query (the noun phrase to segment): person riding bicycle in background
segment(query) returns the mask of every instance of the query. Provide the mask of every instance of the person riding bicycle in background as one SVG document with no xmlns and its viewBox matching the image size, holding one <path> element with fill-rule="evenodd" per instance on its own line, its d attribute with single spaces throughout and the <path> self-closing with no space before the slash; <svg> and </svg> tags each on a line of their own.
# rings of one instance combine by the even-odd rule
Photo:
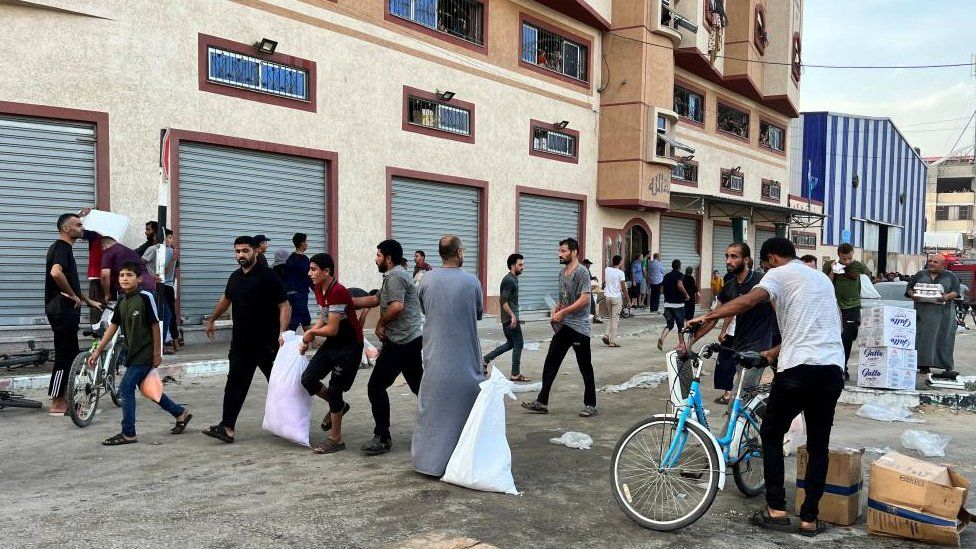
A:
<svg viewBox="0 0 976 549">
<path fill-rule="evenodd" d="M 760 429 L 762 443 L 767 505 L 757 510 L 750 520 L 754 525 L 774 530 L 794 532 L 786 507 L 783 454 L 784 437 L 794 419 L 800 412 L 804 413 L 808 435 L 807 446 L 809 460 L 805 478 L 806 496 L 800 512 L 801 523 L 798 533 L 813 537 L 826 530 L 825 524 L 818 519 L 819 503 L 825 488 L 828 460 L 828 447 L 836 403 L 843 389 L 844 346 L 841 337 L 841 317 L 834 298 L 834 288 L 827 276 L 804 265 L 796 256 L 795 247 L 789 239 L 776 237 L 768 240 L 761 246 L 760 261 L 766 273 L 750 291 L 691 321 L 696 324 L 713 322 L 719 319 L 744 313 L 759 305 L 771 302 L 775 309 L 782 340 L 782 344 L 760 353 L 771 363 L 778 358 L 778 367 L 767 402 L 766 414 Z"/>
<path fill-rule="evenodd" d="M 735 316 L 736 328 L 734 340 L 730 347 L 736 351 L 762 351 L 773 348 L 781 342 L 776 320 L 776 315 L 770 303 L 766 302 Z M 733 243 L 728 246 L 725 256 L 728 272 L 734 275 L 723 287 L 717 297 L 719 304 L 724 304 L 748 293 L 763 280 L 764 273 L 748 269 L 748 261 L 751 257 L 751 249 L 747 243 Z M 730 364 L 731 368 L 724 368 L 721 362 L 715 373 L 715 388 L 725 392 L 714 401 L 720 404 L 728 404 L 731 399 L 736 371 L 735 364 Z M 765 368 L 754 368 L 742 371 L 744 376 L 743 389 L 749 389 L 759 385 Z M 692 344 L 706 335 L 716 326 L 717 319 L 706 323 L 697 330 L 691 340 Z"/>
<path fill-rule="evenodd" d="M 110 324 L 98 345 L 88 359 L 88 368 L 96 367 L 99 356 L 121 326 L 127 342 L 126 370 L 119 387 L 123 413 L 120 433 L 104 440 L 103 445 L 110 446 L 137 443 L 135 427 L 135 390 L 152 371 L 162 363 L 162 343 L 160 325 L 154 297 L 151 293 L 140 288 L 139 279 L 143 267 L 142 263 L 128 262 L 119 267 L 119 285 L 124 294 L 117 304 Z M 186 408 L 175 403 L 164 392 L 158 402 L 159 406 L 176 418 L 176 423 L 170 434 L 181 434 L 193 416 Z"/>
</svg>

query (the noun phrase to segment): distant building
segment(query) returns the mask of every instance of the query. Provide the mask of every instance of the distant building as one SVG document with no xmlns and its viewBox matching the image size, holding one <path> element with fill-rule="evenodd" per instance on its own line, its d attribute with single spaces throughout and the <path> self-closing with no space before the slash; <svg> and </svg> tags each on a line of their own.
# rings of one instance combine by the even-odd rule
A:
<svg viewBox="0 0 976 549">
<path fill-rule="evenodd" d="M 937 242 L 934 235 L 930 244 L 932 248 L 945 249 L 971 257 L 976 255 L 974 216 L 974 207 L 976 207 L 976 167 L 973 156 L 958 156 L 949 158 L 935 165 L 931 164 L 941 159 L 937 157 L 924 158 L 929 165 L 926 193 L 926 206 L 927 231 L 934 233 L 947 233 L 939 236 L 946 242 L 957 243 L 961 236 L 962 243 L 961 249 L 953 249 L 959 246 L 953 243 L 951 249 Z"/>
<path fill-rule="evenodd" d="M 890 119 L 866 117 L 828 112 L 803 113 L 791 123 L 790 134 L 794 140 L 791 152 L 791 180 L 790 205 L 823 215 L 822 223 L 805 230 L 791 227 L 791 236 L 798 248 L 825 258 L 836 258 L 836 246 L 846 242 L 856 247 L 856 257 L 861 258 L 872 272 L 913 272 L 923 265 L 927 167 L 917 149 L 913 149 Z"/>
</svg>

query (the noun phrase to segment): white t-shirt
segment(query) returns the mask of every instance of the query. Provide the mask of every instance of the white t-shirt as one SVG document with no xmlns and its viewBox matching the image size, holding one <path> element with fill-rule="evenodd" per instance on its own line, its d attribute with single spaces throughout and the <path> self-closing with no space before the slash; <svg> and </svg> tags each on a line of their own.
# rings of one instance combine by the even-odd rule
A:
<svg viewBox="0 0 976 549">
<path fill-rule="evenodd" d="M 782 371 L 802 364 L 815 365 L 833 365 L 842 369 L 845 361 L 841 333 L 841 320 L 835 297 L 833 285 L 827 276 L 818 270 L 811 269 L 798 260 L 793 260 L 788 264 L 768 270 L 756 286 L 768 291 L 775 310 L 782 341 L 778 369 Z"/>
<path fill-rule="evenodd" d="M 620 269 L 613 267 L 606 267 L 604 274 L 604 279 L 605 285 L 604 292 L 607 297 L 622 297 L 621 290 L 621 282 L 625 281 L 625 273 Z"/>
</svg>

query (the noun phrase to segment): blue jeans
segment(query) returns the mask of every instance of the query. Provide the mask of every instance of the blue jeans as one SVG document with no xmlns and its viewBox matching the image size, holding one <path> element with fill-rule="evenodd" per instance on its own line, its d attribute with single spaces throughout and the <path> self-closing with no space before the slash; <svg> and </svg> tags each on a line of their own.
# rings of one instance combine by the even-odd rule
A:
<svg viewBox="0 0 976 549">
<path fill-rule="evenodd" d="M 308 308 L 308 292 L 288 291 L 287 298 L 291 307 L 291 315 L 288 327 L 289 330 L 296 330 L 298 326 L 309 326 L 311 323 L 311 317 Z"/>
<path fill-rule="evenodd" d="M 136 418 L 135 392 L 139 385 L 151 371 L 152 367 L 148 365 L 128 365 L 119 387 L 119 394 L 122 401 L 122 409 L 123 415 L 121 423 L 123 435 L 130 437 L 136 436 L 135 426 Z M 183 414 L 184 408 L 171 400 L 167 395 L 163 394 L 158 405 L 174 417 L 178 417 Z"/>
<path fill-rule="evenodd" d="M 517 324 L 513 329 L 508 322 L 502 325 L 504 335 L 507 341 L 483 357 L 485 363 L 490 362 L 507 351 L 512 350 L 512 359 L 511 376 L 514 377 L 520 375 L 520 359 L 524 344 L 521 325 Z"/>
</svg>

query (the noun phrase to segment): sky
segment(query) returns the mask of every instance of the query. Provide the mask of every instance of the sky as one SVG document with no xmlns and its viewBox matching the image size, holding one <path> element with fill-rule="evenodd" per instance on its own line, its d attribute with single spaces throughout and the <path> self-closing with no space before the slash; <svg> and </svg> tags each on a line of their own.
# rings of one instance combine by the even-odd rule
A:
<svg viewBox="0 0 976 549">
<path fill-rule="evenodd" d="M 971 62 L 976 49 L 976 0 L 930 0 L 923 2 L 904 0 L 806 0 L 804 4 L 803 39 L 803 62 L 813 64 L 854 65 L 915 65 Z M 805 67 L 802 75 L 800 111 L 830 111 L 862 115 L 890 117 L 913 146 L 921 148 L 923 156 L 936 156 L 948 153 L 976 106 L 976 83 L 972 67 L 912 69 L 844 70 Z M 974 132 L 971 124 L 957 147 L 973 144 Z"/>
</svg>

